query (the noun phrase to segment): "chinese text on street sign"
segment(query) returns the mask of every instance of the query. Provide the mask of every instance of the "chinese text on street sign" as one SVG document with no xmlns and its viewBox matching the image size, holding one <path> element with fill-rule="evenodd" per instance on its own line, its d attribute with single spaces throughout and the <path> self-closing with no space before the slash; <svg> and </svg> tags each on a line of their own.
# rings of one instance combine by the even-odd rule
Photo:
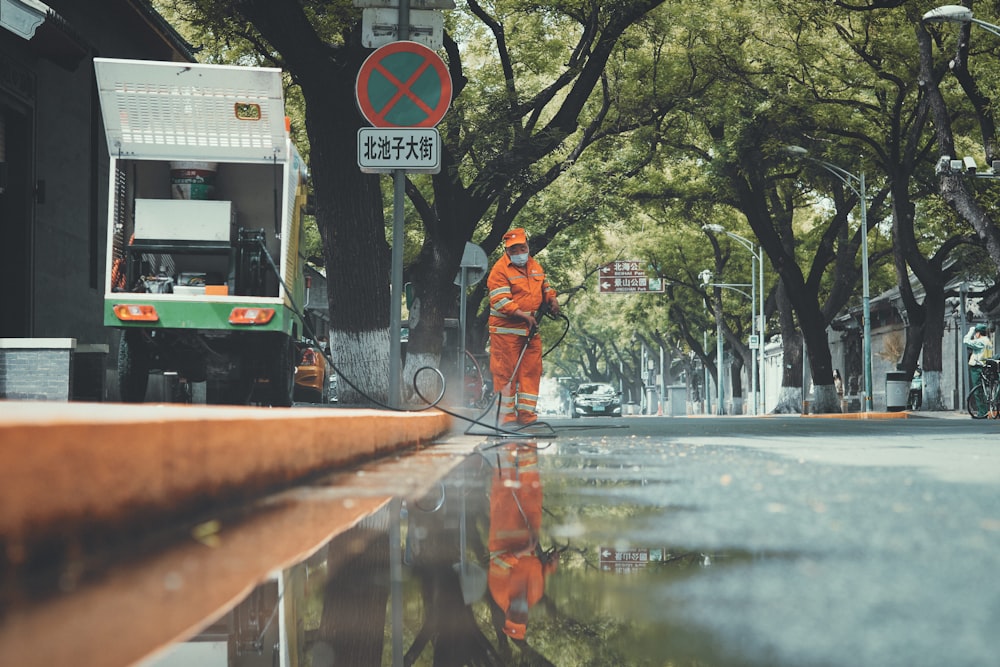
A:
<svg viewBox="0 0 1000 667">
<path fill-rule="evenodd" d="M 439 173 L 440 169 L 440 137 L 436 128 L 361 128 L 358 132 L 358 164 L 363 173 L 384 173 L 399 169 L 411 172 Z"/>
<path fill-rule="evenodd" d="M 599 270 L 598 283 L 599 293 L 659 293 L 664 291 L 663 281 L 657 277 L 650 277 L 642 267 L 643 263 L 637 260 L 619 260 L 601 266 Z"/>
<path fill-rule="evenodd" d="M 627 572 L 645 567 L 649 562 L 662 562 L 664 558 L 664 550 L 660 548 L 640 548 L 618 549 L 611 547 L 599 547 L 600 570 L 605 571 Z"/>
</svg>

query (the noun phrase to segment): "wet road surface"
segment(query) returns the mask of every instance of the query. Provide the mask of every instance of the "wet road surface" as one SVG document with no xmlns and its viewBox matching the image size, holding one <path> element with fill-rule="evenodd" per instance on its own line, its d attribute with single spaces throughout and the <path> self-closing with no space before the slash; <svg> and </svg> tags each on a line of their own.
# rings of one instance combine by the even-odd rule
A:
<svg viewBox="0 0 1000 667">
<path fill-rule="evenodd" d="M 23 582 L 6 579 L 5 613 L 0 624 L 0 664 L 343 665 L 993 665 L 1000 661 L 1000 426 L 992 422 L 951 419 L 842 421 L 771 417 L 745 418 L 552 420 L 556 438 L 494 440 L 460 435 L 460 443 L 329 477 L 258 503 L 235 518 L 203 519 L 165 547 L 129 555 L 66 556 L 53 571 L 34 573 L 58 592 L 37 599 Z"/>
</svg>

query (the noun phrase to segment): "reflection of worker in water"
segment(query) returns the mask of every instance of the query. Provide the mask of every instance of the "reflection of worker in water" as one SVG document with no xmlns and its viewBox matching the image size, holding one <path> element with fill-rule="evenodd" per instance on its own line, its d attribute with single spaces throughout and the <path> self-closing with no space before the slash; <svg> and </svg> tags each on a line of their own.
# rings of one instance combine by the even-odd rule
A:
<svg viewBox="0 0 1000 667">
<path fill-rule="evenodd" d="M 506 616 L 503 631 L 512 638 L 524 640 L 529 609 L 543 597 L 545 577 L 557 568 L 558 554 L 553 551 L 548 557 L 543 555 L 538 543 L 542 514 L 542 488 L 539 476 L 537 450 L 533 447 L 509 444 L 500 453 L 500 469 L 493 479 L 490 495 L 490 520 L 489 539 L 490 561 L 488 584 L 492 598 Z"/>
</svg>

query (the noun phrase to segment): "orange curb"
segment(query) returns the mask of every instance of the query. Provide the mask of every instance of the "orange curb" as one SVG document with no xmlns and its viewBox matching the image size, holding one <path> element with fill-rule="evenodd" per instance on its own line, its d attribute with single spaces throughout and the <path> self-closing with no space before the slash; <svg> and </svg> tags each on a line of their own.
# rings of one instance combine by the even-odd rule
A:
<svg viewBox="0 0 1000 667">
<path fill-rule="evenodd" d="M 862 412 L 842 413 L 806 414 L 801 416 L 807 418 L 823 418 L 846 419 L 905 419 L 911 417 L 909 412 L 902 411 L 900 412 L 870 412 L 866 413 Z"/>
<path fill-rule="evenodd" d="M 448 431 L 451 417 L 437 410 L 411 413 L 358 409 L 277 409 L 218 406 L 0 402 L 0 539 L 16 541 L 41 537 L 56 531 L 132 520 L 144 514 L 172 514 L 212 504 L 251 497 L 318 473 L 428 442 Z"/>
</svg>

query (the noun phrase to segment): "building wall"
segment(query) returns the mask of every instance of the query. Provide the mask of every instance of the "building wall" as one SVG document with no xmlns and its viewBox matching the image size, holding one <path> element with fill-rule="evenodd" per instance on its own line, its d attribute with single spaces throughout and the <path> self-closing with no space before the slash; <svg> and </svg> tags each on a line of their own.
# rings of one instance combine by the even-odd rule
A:
<svg viewBox="0 0 1000 667">
<path fill-rule="evenodd" d="M 16 174 L 0 197 L 0 231 L 9 241 L 0 253 L 3 264 L 0 285 L 8 285 L 7 295 L 0 295 L 4 321 L 0 321 L 0 336 L 36 338 L 71 338 L 84 345 L 109 344 L 116 350 L 117 336 L 103 326 L 103 308 L 109 156 L 101 120 L 92 60 L 95 56 L 163 60 L 191 60 L 183 46 L 157 22 L 142 0 L 45 0 L 59 18 L 48 18 L 30 40 L 0 27 L 0 111 L 6 130 L 4 143 L 9 147 L 16 141 L 24 141 L 25 150 L 6 150 L 7 170 Z"/>
<path fill-rule="evenodd" d="M 942 340 L 942 353 L 943 359 L 940 383 L 946 409 L 961 410 L 965 391 L 959 374 L 965 371 L 965 349 L 961 341 L 966 332 L 961 330 L 957 315 L 946 319 Z M 905 340 L 905 326 L 901 321 L 872 329 L 872 406 L 874 411 L 884 411 L 886 407 L 886 374 L 897 370 L 896 365 L 899 360 L 891 351 L 899 349 L 899 344 Z M 850 357 L 861 354 L 861 330 L 853 330 L 844 332 L 827 329 L 833 368 L 840 370 L 844 378 L 846 394 L 852 373 Z M 779 339 L 768 344 L 765 361 L 766 392 L 765 397 L 768 413 L 776 407 L 782 378 L 783 348 Z M 857 384 L 860 392 L 864 389 L 863 372 L 857 365 Z M 811 385 L 807 370 L 806 386 Z"/>
</svg>

